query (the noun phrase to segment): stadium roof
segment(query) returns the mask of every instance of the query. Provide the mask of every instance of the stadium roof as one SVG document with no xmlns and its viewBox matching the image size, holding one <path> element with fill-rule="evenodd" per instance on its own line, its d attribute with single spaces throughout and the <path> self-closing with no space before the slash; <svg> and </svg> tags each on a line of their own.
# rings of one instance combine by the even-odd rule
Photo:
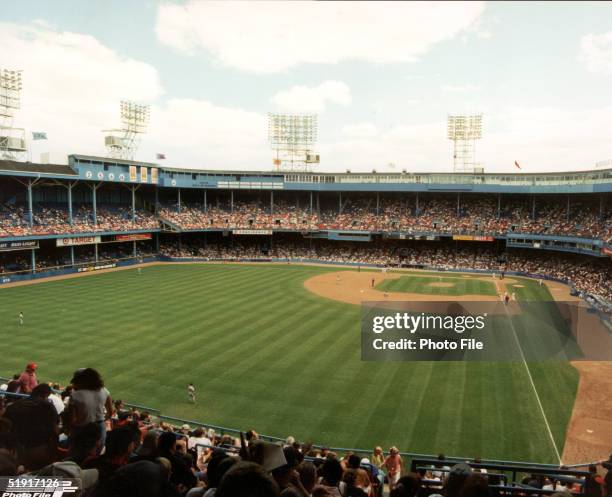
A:
<svg viewBox="0 0 612 497">
<path fill-rule="evenodd" d="M 155 163 L 132 160 L 118 159 L 114 158 L 94 156 L 86 155 L 74 154 L 70 154 L 68 159 L 73 158 L 82 161 L 87 161 L 105 163 L 113 164 L 134 165 L 141 165 L 151 167 L 165 168 Z"/>
<path fill-rule="evenodd" d="M 60 175 L 65 175 L 76 176 L 77 174 L 75 170 L 68 165 L 50 164 L 43 164 L 27 162 L 21 162 L 9 160 L 0 160 L 0 170 L 7 171 L 39 174 Z"/>
</svg>

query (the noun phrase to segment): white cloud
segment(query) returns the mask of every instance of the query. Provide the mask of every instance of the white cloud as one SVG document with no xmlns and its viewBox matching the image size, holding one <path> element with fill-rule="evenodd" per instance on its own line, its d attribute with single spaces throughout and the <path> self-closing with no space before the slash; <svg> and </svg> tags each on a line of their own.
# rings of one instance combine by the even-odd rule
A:
<svg viewBox="0 0 612 497">
<path fill-rule="evenodd" d="M 58 31 L 39 23 L 24 25 L 0 23 L 0 44 L 3 48 L 2 67 L 24 69 L 23 106 L 16 113 L 16 126 L 48 133 L 49 142 L 35 142 L 39 151 L 48 146 L 54 161 L 65 161 L 68 153 L 103 154 L 102 129 L 118 125 L 118 102 L 124 98 L 152 103 L 151 125 L 137 155 L 140 160 L 152 160 L 156 151 L 168 154 L 167 165 L 193 168 L 244 169 L 271 169 L 271 153 L 267 139 L 266 115 L 237 108 L 224 107 L 208 101 L 184 98 L 160 99 L 164 93 L 156 67 L 125 57 L 105 46 L 91 36 Z M 580 110 L 510 107 L 502 106 L 485 108 L 484 138 L 477 144 L 477 158 L 488 171 L 514 171 L 513 160 L 518 160 L 525 171 L 560 170 L 592 168 L 595 162 L 612 158 L 609 135 L 612 124 L 612 107 Z M 383 170 L 388 163 L 396 163 L 396 170 L 427 171 L 448 171 L 452 167 L 450 142 L 446 138 L 446 121 L 442 119 L 432 122 L 404 122 L 391 126 L 366 121 L 348 122 L 325 122 L 322 118 L 321 130 L 339 127 L 341 134 L 322 132 L 317 150 L 321 152 L 321 170 Z M 350 104 L 350 90 L 342 91 L 342 83 L 327 81 L 317 87 L 323 104 Z"/>
<path fill-rule="evenodd" d="M 580 44 L 580 54 L 579 59 L 584 63 L 590 72 L 597 73 L 612 74 L 612 31 L 600 34 L 588 34 L 582 37 Z"/>
<path fill-rule="evenodd" d="M 328 103 L 334 103 L 339 105 L 346 106 L 350 104 L 352 100 L 351 91 L 348 85 L 342 81 L 326 81 L 315 87 L 310 87 L 298 85 L 294 86 L 290 89 L 281 91 L 272 97 L 271 101 L 277 106 L 279 110 L 285 112 L 308 113 L 320 113 L 324 111 Z"/>
<path fill-rule="evenodd" d="M 47 131 L 49 140 L 32 144 L 32 160 L 37 161 L 41 152 L 49 151 L 53 162 L 66 163 L 68 154 L 79 153 L 104 156 L 103 135 L 102 130 L 117 127 L 119 123 L 119 103 L 123 98 L 152 104 L 149 132 L 143 138 L 137 157 L 146 160 L 153 160 L 156 152 L 165 152 L 168 157 L 167 164 L 185 167 L 249 167 L 267 168 L 270 163 L 266 116 L 237 109 L 221 107 L 202 100 L 171 99 L 160 105 L 159 98 L 164 92 L 156 69 L 151 65 L 121 56 L 90 36 L 74 33 L 56 31 L 39 22 L 23 26 L 0 22 L 0 44 L 3 48 L 2 63 L 3 68 L 23 69 L 22 108 L 16 111 L 14 124 L 28 130 Z"/>
<path fill-rule="evenodd" d="M 156 106 L 152 109 L 149 135 L 141 150 L 142 155 L 153 157 L 156 152 L 166 153 L 168 165 L 192 168 L 228 168 L 271 169 L 272 157 L 267 139 L 267 116 L 235 108 L 222 107 L 206 101 L 189 99 L 171 99 L 163 106 Z"/>
<path fill-rule="evenodd" d="M 35 153 L 47 146 L 52 160 L 66 162 L 66 153 L 101 153 L 103 149 L 103 128 L 119 125 L 119 101 L 124 98 L 148 103 L 162 94 L 162 89 L 156 69 L 148 64 L 124 57 L 106 47 L 89 35 L 55 31 L 43 23 L 38 22 L 28 25 L 18 25 L 0 22 L 0 45 L 2 49 L 2 67 L 23 70 L 22 108 L 15 113 L 14 125 L 24 127 L 28 130 L 46 131 L 50 141 L 35 145 Z"/>
<path fill-rule="evenodd" d="M 597 161 L 612 158 L 608 129 L 612 129 L 612 107 L 581 110 L 573 110 L 545 107 L 540 108 L 513 107 L 501 109 L 496 115 L 493 122 L 489 125 L 485 122 L 482 142 L 478 146 L 479 154 L 488 170 L 510 170 L 514 160 L 518 160 L 523 167 L 524 172 L 537 171 L 577 170 L 593 168 Z M 486 128 L 494 128 L 489 133 Z"/>
<path fill-rule="evenodd" d="M 518 160 L 525 172 L 554 171 L 592 169 L 597 161 L 612 159 L 608 130 L 612 128 L 612 107 L 578 111 L 550 108 L 501 107 L 485 115 L 483 139 L 476 144 L 476 161 L 481 163 L 487 172 L 516 171 L 513 161 Z M 322 168 L 326 169 L 333 165 L 334 170 L 350 169 L 354 171 L 388 170 L 385 164 L 392 163 L 396 164 L 395 172 L 405 168 L 409 171 L 452 171 L 452 144 L 446 137 L 446 122 L 441 120 L 427 123 L 400 124 L 380 131 L 375 135 L 348 136 L 333 142 L 327 142 L 323 139 L 320 145 Z M 354 125 L 355 129 L 359 129 L 360 125 Z"/>
<path fill-rule="evenodd" d="M 481 86 L 477 85 L 469 84 L 462 85 L 441 85 L 441 89 L 446 92 L 466 92 L 477 91 L 481 89 Z"/>
<path fill-rule="evenodd" d="M 342 128 L 342 132 L 346 137 L 351 138 L 369 138 L 377 136 L 379 132 L 378 128 L 372 123 L 367 122 L 351 125 L 347 125 Z"/>
<path fill-rule="evenodd" d="M 484 2 L 278 2 L 238 2 L 189 0 L 185 5 L 163 4 L 159 7 L 156 28 L 158 39 L 163 43 L 188 54 L 193 54 L 200 50 L 208 52 L 216 62 L 250 72 L 265 73 L 282 71 L 303 63 L 318 64 L 335 64 L 349 59 L 380 63 L 413 62 L 436 44 L 448 40 L 469 29 L 478 21 L 485 8 Z"/>
</svg>

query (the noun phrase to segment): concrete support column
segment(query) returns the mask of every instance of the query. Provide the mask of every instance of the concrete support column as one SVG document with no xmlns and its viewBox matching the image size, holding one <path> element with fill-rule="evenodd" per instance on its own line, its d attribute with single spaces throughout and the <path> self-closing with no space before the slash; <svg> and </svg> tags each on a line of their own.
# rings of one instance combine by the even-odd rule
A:
<svg viewBox="0 0 612 497">
<path fill-rule="evenodd" d="M 28 198 L 28 210 L 29 226 L 32 227 L 33 225 L 33 210 L 32 185 L 32 181 L 28 180 L 27 192 Z"/>
<path fill-rule="evenodd" d="M 68 193 L 68 207 L 69 219 L 69 223 L 72 227 L 73 223 L 73 211 L 72 192 L 73 184 L 69 183 L 67 191 Z"/>
<path fill-rule="evenodd" d="M 97 225 L 97 185 L 94 184 L 92 188 L 92 198 L 93 218 L 94 224 Z"/>
<path fill-rule="evenodd" d="M 131 190 L 132 211 L 132 222 L 135 222 L 136 220 L 136 210 L 135 191 L 135 187 L 136 186 L 132 185 Z"/>
</svg>

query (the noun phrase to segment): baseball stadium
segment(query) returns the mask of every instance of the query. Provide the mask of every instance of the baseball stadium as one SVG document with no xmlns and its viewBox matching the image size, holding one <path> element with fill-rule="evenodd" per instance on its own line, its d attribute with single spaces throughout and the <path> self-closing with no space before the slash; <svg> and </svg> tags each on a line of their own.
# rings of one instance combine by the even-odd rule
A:
<svg viewBox="0 0 612 497">
<path fill-rule="evenodd" d="M 368 497 L 610 495 L 612 436 L 612 167 L 527 172 L 516 162 L 513 172 L 490 172 L 474 161 L 476 140 L 482 139 L 482 115 L 448 115 L 448 136 L 453 146 L 453 172 L 400 170 L 324 171 L 316 150 L 317 114 L 268 114 L 272 167 L 166 166 L 164 153 L 149 161 L 137 160 L 138 145 L 149 123 L 149 105 L 120 101 L 122 128 L 104 133 L 105 154 L 67 153 L 64 161 L 32 160 L 26 132 L 8 123 L 20 106 L 22 84 L 20 71 L 0 70 L 0 249 L 0 328 L 4 341 L 0 376 L 0 475 L 73 478 L 86 496 L 174 496 L 265 497 Z M 454 330 L 448 341 L 421 340 L 429 355 L 409 352 L 410 334 L 381 333 L 370 325 L 371 314 L 399 313 L 486 316 L 489 354 L 478 355 L 479 334 Z M 31 140 L 47 140 L 46 133 L 37 132 Z M 459 342 L 468 352 L 452 352 Z"/>
</svg>

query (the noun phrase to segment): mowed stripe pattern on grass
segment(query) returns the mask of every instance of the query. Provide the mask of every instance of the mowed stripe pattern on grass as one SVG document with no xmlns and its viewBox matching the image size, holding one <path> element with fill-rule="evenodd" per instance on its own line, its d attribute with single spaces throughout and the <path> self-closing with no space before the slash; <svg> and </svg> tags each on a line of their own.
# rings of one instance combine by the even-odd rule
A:
<svg viewBox="0 0 612 497">
<path fill-rule="evenodd" d="M 434 276 L 411 276 L 402 276 L 396 279 L 388 279 L 381 282 L 377 287 L 380 290 L 392 292 L 397 292 L 416 293 L 430 295 L 496 295 L 497 293 L 495 286 L 492 282 L 469 278 Z M 438 283 L 451 286 L 437 286 Z"/>
<path fill-rule="evenodd" d="M 1 368 L 4 375 L 19 371 L 30 359 L 39 363 L 41 377 L 67 383 L 76 367 L 90 366 L 100 369 L 114 397 L 157 408 L 169 415 L 282 436 L 290 435 L 331 445 L 367 448 L 394 444 L 407 451 L 555 462 L 523 365 L 514 363 L 370 363 L 360 361 L 360 308 L 315 296 L 304 289 L 303 281 L 329 269 L 303 266 L 164 265 L 144 268 L 141 275 L 129 270 L 0 290 L 0 311 L 5 349 Z M 533 373 L 539 390 L 550 394 L 541 398 L 556 436 L 562 441 L 572 405 L 571 389 L 559 381 L 575 385 L 574 370 L 564 363 L 550 363 Z M 198 389 L 197 405 L 187 403 L 186 384 L 193 381 Z M 18 311 L 24 311 L 26 326 L 18 327 Z"/>
</svg>

